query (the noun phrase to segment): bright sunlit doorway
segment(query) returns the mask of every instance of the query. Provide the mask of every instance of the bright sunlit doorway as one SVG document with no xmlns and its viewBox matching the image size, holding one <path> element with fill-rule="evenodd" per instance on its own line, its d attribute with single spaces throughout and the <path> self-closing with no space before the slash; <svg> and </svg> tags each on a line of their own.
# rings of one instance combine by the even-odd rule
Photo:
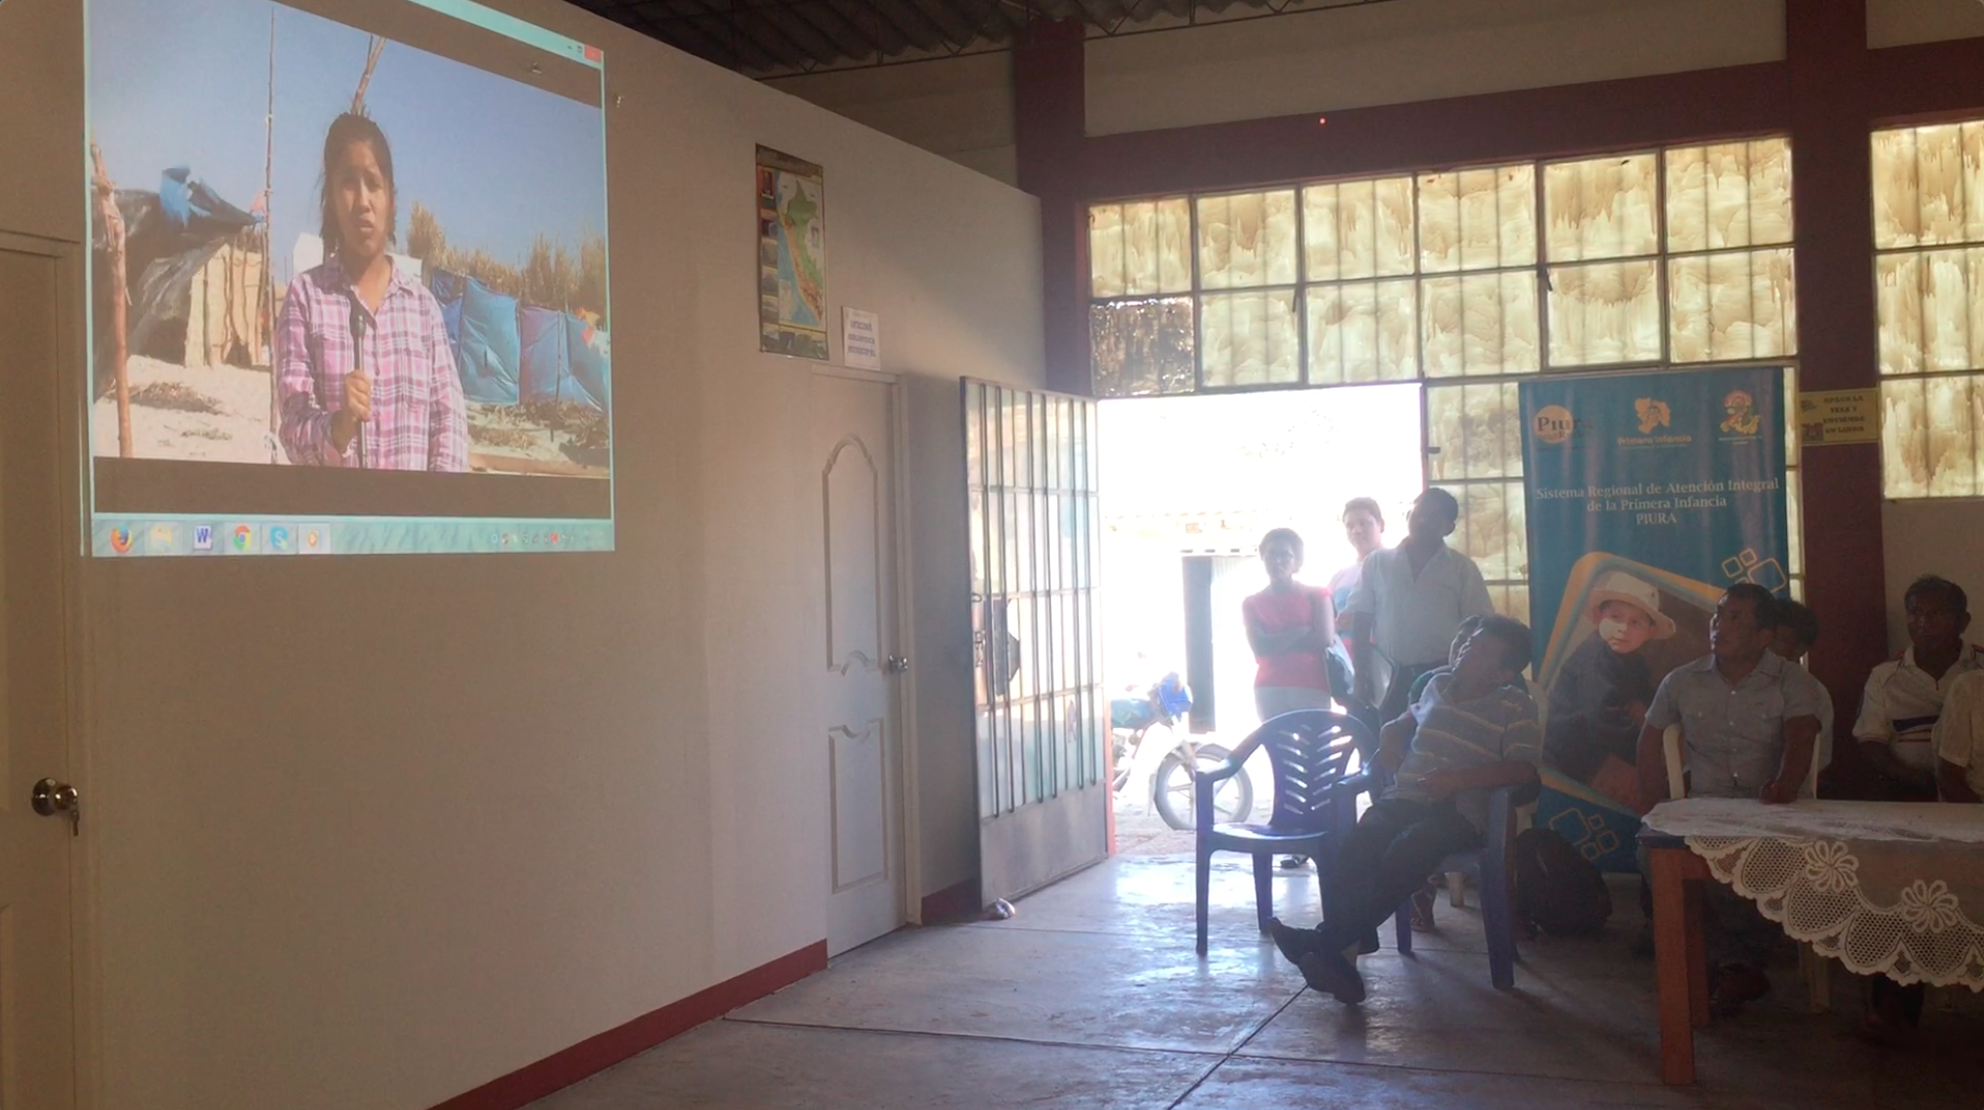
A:
<svg viewBox="0 0 1984 1110">
<path fill-rule="evenodd" d="M 1293 527 L 1305 540 L 1304 582 L 1321 585 L 1355 558 L 1339 519 L 1350 497 L 1373 496 L 1384 509 L 1388 544 L 1403 535 L 1404 512 L 1425 483 L 1424 415 L 1417 382 L 1328 389 L 1103 400 L 1098 407 L 1102 534 L 1098 600 L 1103 632 L 1104 673 L 1111 699 L 1143 697 L 1168 672 L 1192 681 L 1194 706 L 1189 719 L 1148 729 L 1141 760 L 1134 730 L 1120 730 L 1119 772 L 1135 767 L 1115 797 L 1119 852 L 1189 851 L 1191 834 L 1172 827 L 1189 809 L 1189 775 L 1161 768 L 1176 736 L 1223 753 L 1259 724 L 1252 697 L 1254 664 L 1240 616 L 1241 600 L 1267 585 L 1257 554 L 1260 537 L 1272 527 Z M 1271 777 L 1263 756 L 1250 763 L 1251 813 L 1263 816 L 1271 807 Z M 1229 788 L 1218 801 L 1220 811 L 1247 803 Z M 1169 794 L 1171 823 L 1158 802 Z"/>
</svg>

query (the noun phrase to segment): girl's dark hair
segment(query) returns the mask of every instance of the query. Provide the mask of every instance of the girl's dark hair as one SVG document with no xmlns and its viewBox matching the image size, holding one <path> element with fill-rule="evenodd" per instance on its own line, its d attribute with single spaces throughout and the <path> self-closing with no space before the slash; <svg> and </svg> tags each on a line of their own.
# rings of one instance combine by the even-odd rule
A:
<svg viewBox="0 0 1984 1110">
<path fill-rule="evenodd" d="M 332 176 L 346 149 L 356 143 L 364 142 L 370 146 L 395 202 L 387 214 L 386 233 L 388 243 L 396 242 L 397 192 L 390 146 L 383 132 L 373 120 L 361 113 L 347 112 L 336 117 L 328 130 L 324 145 L 322 177 L 320 181 L 321 233 L 326 259 L 341 247 L 341 237 L 333 207 Z"/>
<path fill-rule="evenodd" d="M 1304 554 L 1304 546 L 1300 535 L 1291 528 L 1280 527 L 1270 530 L 1261 540 L 1259 546 L 1263 550 L 1272 543 L 1281 542 L 1289 546 L 1298 561 L 1302 559 Z"/>
</svg>

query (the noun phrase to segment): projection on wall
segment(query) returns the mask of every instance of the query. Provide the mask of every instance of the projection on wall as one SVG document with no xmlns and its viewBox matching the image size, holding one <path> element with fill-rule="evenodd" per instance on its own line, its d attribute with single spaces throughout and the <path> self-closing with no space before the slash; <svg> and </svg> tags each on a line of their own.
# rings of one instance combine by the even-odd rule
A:
<svg viewBox="0 0 1984 1110">
<path fill-rule="evenodd" d="M 613 425 L 602 51 L 465 0 L 89 0 L 89 114 L 85 166 L 91 227 L 90 485 L 93 553 L 113 557 L 611 550 L 613 542 Z"/>
</svg>

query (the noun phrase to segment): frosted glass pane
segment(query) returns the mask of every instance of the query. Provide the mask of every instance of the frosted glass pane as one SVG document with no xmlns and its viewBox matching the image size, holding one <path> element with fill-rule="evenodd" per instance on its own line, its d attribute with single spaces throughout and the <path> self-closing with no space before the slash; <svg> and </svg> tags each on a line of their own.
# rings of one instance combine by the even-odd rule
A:
<svg viewBox="0 0 1984 1110">
<path fill-rule="evenodd" d="M 1091 296 L 1106 297 L 1121 295 L 1124 289 L 1122 246 L 1122 205 L 1093 205 L 1089 210 L 1089 258 L 1091 273 Z"/>
<path fill-rule="evenodd" d="M 1890 498 L 1975 496 L 1984 491 L 1984 482 L 1980 482 L 1979 435 L 1984 426 L 1984 383 L 1978 375 L 1966 374 L 1887 382 L 1882 384 L 1884 492 Z"/>
<path fill-rule="evenodd" d="M 1650 255 L 1656 251 L 1654 155 L 1641 153 L 1545 166 L 1546 257 L 1554 262 Z"/>
<path fill-rule="evenodd" d="M 1535 274 L 1517 272 L 1431 279 L 1424 282 L 1425 310 L 1423 325 L 1427 376 L 1443 377 L 1535 372 L 1538 368 L 1538 310 Z"/>
<path fill-rule="evenodd" d="M 1380 179 L 1374 182 L 1374 242 L 1372 254 L 1376 273 L 1382 277 L 1415 273 L 1416 257 L 1413 182 L 1410 177 Z"/>
<path fill-rule="evenodd" d="M 1984 120 L 1966 123 L 1876 132 L 1871 139 L 1876 247 L 1881 249 L 1984 241 Z"/>
<path fill-rule="evenodd" d="M 1293 189 L 1203 198 L 1198 201 L 1199 262 L 1202 288 L 1243 288 L 1296 282 L 1295 197 Z"/>
<path fill-rule="evenodd" d="M 1195 350 L 1191 299 L 1187 297 L 1170 298 L 1092 305 L 1090 311 L 1092 375 L 1097 395 L 1107 397 L 1183 393 L 1193 391 Z"/>
<path fill-rule="evenodd" d="M 1552 368 L 1601 365 L 1657 360 L 1661 352 L 1661 316 L 1654 260 L 1551 268 L 1549 303 L 1550 361 Z"/>
<path fill-rule="evenodd" d="M 1926 410 L 1929 420 L 1927 443 L 1929 470 L 1928 492 L 1930 496 L 1974 496 L 1979 493 L 1976 429 L 1979 421 L 1976 394 L 1977 378 L 1968 375 L 1929 378 L 1925 380 Z"/>
<path fill-rule="evenodd" d="M 1788 139 L 1771 139 L 1675 149 L 1666 152 L 1666 181 L 1668 249 L 1677 253 L 1791 242 L 1790 156 Z"/>
<path fill-rule="evenodd" d="M 1419 180 L 1420 265 L 1425 272 L 1447 272 L 1529 265 L 1535 262 L 1535 194 L 1533 166 L 1526 165 L 1468 170 L 1422 176 Z"/>
<path fill-rule="evenodd" d="M 1311 287 L 1306 293 L 1310 357 L 1310 385 L 1412 380 L 1417 374 L 1416 290 L 1410 281 Z"/>
<path fill-rule="evenodd" d="M 1429 468 L 1434 479 L 1444 481 L 1521 476 L 1521 433 L 1517 386 L 1513 383 L 1428 387 L 1427 392 Z"/>
<path fill-rule="evenodd" d="M 1928 370 L 1958 370 L 1984 368 L 1984 322 L 1984 249 L 1928 252 L 1922 256 L 1922 314 L 1925 333 L 1924 368 Z"/>
<path fill-rule="evenodd" d="M 1669 279 L 1671 360 L 1676 363 L 1777 357 L 1794 353 L 1796 339 L 1792 255 L 1787 249 L 1677 258 L 1669 263 Z"/>
<path fill-rule="evenodd" d="M 1293 290 L 1205 296 L 1201 306 L 1202 363 L 1206 387 L 1259 385 L 1297 382 L 1297 330 Z"/>
<path fill-rule="evenodd" d="M 1876 257 L 1877 307 L 1880 372 L 1886 376 L 1921 372 L 1922 325 L 1921 282 L 1921 255 L 1911 253 Z"/>
<path fill-rule="evenodd" d="M 1461 514 L 1450 541 L 1456 548 L 1475 560 L 1486 580 L 1494 581 L 1526 576 L 1526 545 L 1523 533 L 1522 496 L 1520 485 L 1497 482 L 1441 486 L 1454 495 L 1460 506 Z M 1505 587 L 1491 587 L 1491 597 L 1500 612 L 1512 602 Z M 1525 610 L 1527 601 L 1526 592 L 1522 600 Z"/>
<path fill-rule="evenodd" d="M 1090 207 L 1089 218 L 1091 295 L 1098 298 L 1189 291 L 1191 274 L 1189 208 L 1184 197 Z"/>
<path fill-rule="evenodd" d="M 1798 576 L 1804 574 L 1802 523 L 1802 489 L 1799 470 L 1791 467 L 1786 473 L 1787 536 L 1789 575 Z"/>
<path fill-rule="evenodd" d="M 1525 624 L 1530 623 L 1529 587 L 1521 583 L 1507 586 L 1505 598 L 1498 601 L 1497 612 Z M 1526 579 L 1527 575 L 1525 523 L 1518 519 L 1523 510 L 1522 503 L 1518 500 L 1513 503 L 1512 525 L 1516 539 L 1524 544 L 1521 574 Z"/>
<path fill-rule="evenodd" d="M 1870 141 L 1876 249 L 1885 249 L 1916 246 L 1918 240 L 1919 208 L 1916 192 L 1915 132 L 1911 128 L 1875 132 Z"/>
<path fill-rule="evenodd" d="M 1305 187 L 1302 191 L 1303 201 L 1303 229 L 1306 279 L 1312 281 L 1330 281 L 1342 277 L 1340 261 L 1338 185 L 1331 183 Z"/>
</svg>

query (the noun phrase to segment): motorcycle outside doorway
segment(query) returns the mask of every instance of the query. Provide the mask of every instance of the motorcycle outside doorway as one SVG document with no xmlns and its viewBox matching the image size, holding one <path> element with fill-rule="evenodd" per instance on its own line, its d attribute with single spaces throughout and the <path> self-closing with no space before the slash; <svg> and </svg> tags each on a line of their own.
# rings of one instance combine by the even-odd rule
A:
<svg viewBox="0 0 1984 1110">
<path fill-rule="evenodd" d="M 1121 697 L 1111 701 L 1112 750 L 1115 775 L 1111 785 L 1117 801 L 1140 800 L 1172 830 L 1189 831 L 1195 828 L 1195 773 L 1214 770 L 1226 765 L 1231 753 L 1219 743 L 1198 743 L 1188 730 L 1179 727 L 1192 705 L 1191 690 L 1174 672 L 1152 685 L 1144 697 Z M 1221 784 L 1213 797 L 1215 823 L 1241 823 L 1250 818 L 1254 803 L 1253 783 L 1244 767 Z"/>
</svg>

